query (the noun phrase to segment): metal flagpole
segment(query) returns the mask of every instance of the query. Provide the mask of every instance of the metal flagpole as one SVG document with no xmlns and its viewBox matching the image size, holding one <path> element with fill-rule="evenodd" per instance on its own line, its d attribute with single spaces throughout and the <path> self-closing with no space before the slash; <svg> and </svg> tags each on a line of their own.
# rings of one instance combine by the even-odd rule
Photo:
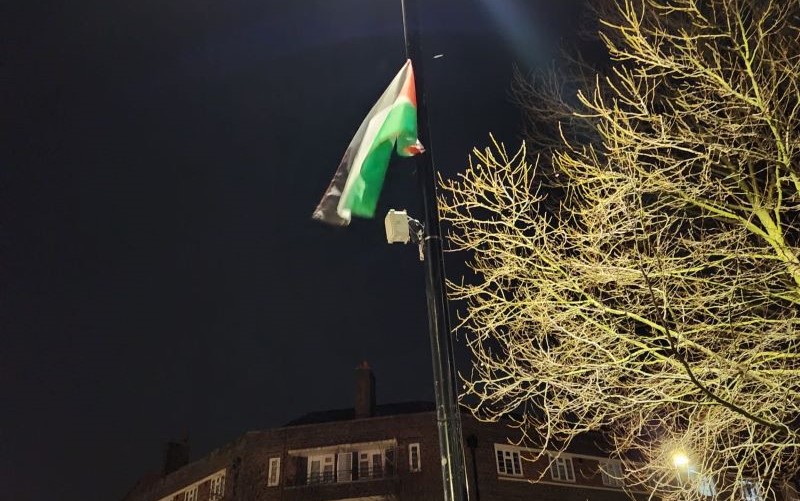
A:
<svg viewBox="0 0 800 501">
<path fill-rule="evenodd" d="M 460 415 L 457 396 L 453 350 L 447 300 L 444 291 L 444 266 L 440 225 L 436 199 L 435 176 L 429 127 L 423 69 L 424 61 L 420 45 L 420 25 L 416 0 L 401 0 L 406 56 L 412 60 L 417 89 L 418 138 L 427 150 L 416 158 L 424 211 L 424 248 L 426 275 L 426 290 L 437 418 L 445 501 L 464 501 L 468 499 Z"/>
</svg>

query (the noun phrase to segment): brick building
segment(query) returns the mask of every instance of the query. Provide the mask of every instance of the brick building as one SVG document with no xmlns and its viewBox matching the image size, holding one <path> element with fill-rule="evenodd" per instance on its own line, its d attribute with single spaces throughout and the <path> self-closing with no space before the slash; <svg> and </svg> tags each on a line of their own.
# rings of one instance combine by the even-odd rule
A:
<svg viewBox="0 0 800 501">
<path fill-rule="evenodd" d="M 365 363 L 356 369 L 355 408 L 309 414 L 278 428 L 251 432 L 196 461 L 187 463 L 186 443 L 171 443 L 166 452 L 164 474 L 142 478 L 126 497 L 124 501 L 284 501 L 317 500 L 355 501 L 435 501 L 443 498 L 436 417 L 433 404 L 417 402 L 375 406 L 374 375 Z M 510 429 L 502 424 L 480 422 L 464 413 L 462 425 L 465 442 L 466 469 L 472 501 L 518 500 L 557 501 L 621 501 L 629 499 L 617 479 L 605 472 L 619 471 L 619 464 L 604 458 L 590 446 L 577 446 L 567 454 L 536 462 L 524 459 L 529 450 L 509 444 Z"/>
</svg>

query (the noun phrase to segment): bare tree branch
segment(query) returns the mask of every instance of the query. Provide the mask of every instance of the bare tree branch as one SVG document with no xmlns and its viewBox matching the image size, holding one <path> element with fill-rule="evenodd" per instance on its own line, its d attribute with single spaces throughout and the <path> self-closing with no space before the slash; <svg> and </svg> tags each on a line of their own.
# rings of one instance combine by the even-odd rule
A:
<svg viewBox="0 0 800 501">
<path fill-rule="evenodd" d="M 451 297 L 464 305 L 458 323 L 474 356 L 473 370 L 462 377 L 476 417 L 491 419 L 510 414 L 519 416 L 517 424 L 538 448 L 563 447 L 587 431 L 603 431 L 611 442 L 610 451 L 625 462 L 628 485 L 647 488 L 667 501 L 700 498 L 713 485 L 718 498 L 740 498 L 739 484 L 746 479 L 769 496 L 800 471 L 800 238 L 800 170 L 797 165 L 800 142 L 800 5 L 797 1 L 715 0 L 618 0 L 612 9 L 602 9 L 602 38 L 614 62 L 607 75 L 586 78 L 586 66 L 564 81 L 552 76 L 516 79 L 515 93 L 530 118 L 527 130 L 534 157 L 523 147 L 512 155 L 500 143 L 475 153 L 468 170 L 453 179 L 441 180 L 440 204 L 452 251 L 466 253 L 472 275 L 450 286 Z M 678 477 L 670 456 L 680 449 L 691 458 L 691 475 Z"/>
</svg>

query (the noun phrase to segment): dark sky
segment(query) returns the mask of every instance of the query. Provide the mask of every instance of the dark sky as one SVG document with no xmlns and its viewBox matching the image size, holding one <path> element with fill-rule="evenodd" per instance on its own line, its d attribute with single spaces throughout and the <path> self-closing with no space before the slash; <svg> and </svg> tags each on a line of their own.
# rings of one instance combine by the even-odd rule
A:
<svg viewBox="0 0 800 501">
<path fill-rule="evenodd" d="M 119 500 L 144 471 L 160 469 L 162 443 L 187 434 L 196 457 L 250 430 L 274 427 L 308 411 L 352 406 L 353 367 L 364 358 L 376 369 L 379 402 L 433 399 L 422 268 L 414 248 L 385 244 L 382 217 L 388 207 L 419 208 L 413 161 L 396 162 L 390 171 L 377 220 L 357 220 L 346 230 L 324 227 L 309 218 L 359 123 L 405 59 L 399 0 L 99 0 L 65 1 L 24 0 L 0 7 L 0 314 L 0 498 L 16 500 Z M 470 148 L 487 143 L 490 131 L 515 148 L 520 118 L 507 96 L 513 61 L 534 67 L 551 62 L 561 37 L 571 37 L 578 18 L 577 0 L 426 0 L 422 19 L 434 154 L 438 169 L 450 174 L 464 167 Z"/>
</svg>

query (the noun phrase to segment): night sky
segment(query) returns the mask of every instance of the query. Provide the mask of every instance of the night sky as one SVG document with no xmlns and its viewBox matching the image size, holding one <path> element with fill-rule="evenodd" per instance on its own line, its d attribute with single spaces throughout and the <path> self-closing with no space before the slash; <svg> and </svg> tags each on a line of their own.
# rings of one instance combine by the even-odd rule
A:
<svg viewBox="0 0 800 501">
<path fill-rule="evenodd" d="M 0 7 L 0 337 L 0 500 L 119 500 L 143 472 L 160 469 L 163 442 L 187 435 L 196 458 L 252 429 L 273 428 L 308 411 L 352 407 L 353 368 L 363 359 L 375 368 L 379 403 L 433 399 L 422 265 L 413 246 L 386 245 L 382 218 L 388 208 L 407 208 L 421 219 L 413 160 L 394 161 L 375 220 L 357 220 L 347 229 L 328 228 L 309 218 L 360 121 L 405 60 L 399 0 L 91 0 L 75 1 L 13 0 Z M 514 64 L 537 68 L 551 62 L 562 39 L 572 37 L 579 18 L 578 0 L 426 0 L 423 19 L 426 80 L 436 166 L 447 174 L 463 169 L 471 147 L 487 145 L 490 131 L 515 149 L 522 120 L 507 94 Z M 450 261 L 451 277 L 460 265 Z"/>
</svg>

